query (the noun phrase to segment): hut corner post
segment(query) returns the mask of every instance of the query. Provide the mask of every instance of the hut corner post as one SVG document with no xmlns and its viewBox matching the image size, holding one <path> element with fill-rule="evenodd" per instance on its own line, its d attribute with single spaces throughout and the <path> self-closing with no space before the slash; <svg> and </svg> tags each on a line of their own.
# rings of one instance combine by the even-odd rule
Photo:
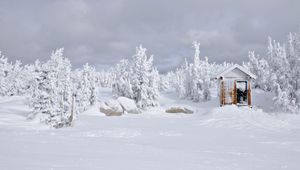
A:
<svg viewBox="0 0 300 170">
<path fill-rule="evenodd" d="M 236 106 L 237 102 L 237 91 L 236 84 L 236 80 L 234 80 L 234 84 L 233 95 L 233 104 L 235 104 Z"/>
<path fill-rule="evenodd" d="M 220 97 L 220 106 L 226 105 L 225 104 L 225 93 L 224 80 L 220 80 L 221 82 Z"/>
<path fill-rule="evenodd" d="M 251 106 L 252 102 L 250 101 L 252 100 L 251 95 L 251 82 L 249 78 L 248 85 L 248 106 L 252 107 Z"/>
</svg>

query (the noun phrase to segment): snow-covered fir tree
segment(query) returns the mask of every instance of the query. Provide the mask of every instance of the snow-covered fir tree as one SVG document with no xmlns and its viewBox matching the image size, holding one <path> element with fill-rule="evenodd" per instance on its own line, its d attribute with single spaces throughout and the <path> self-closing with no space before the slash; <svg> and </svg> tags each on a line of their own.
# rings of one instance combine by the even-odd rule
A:
<svg viewBox="0 0 300 170">
<path fill-rule="evenodd" d="M 21 62 L 17 60 L 13 63 L 14 62 L 9 62 L 7 58 L 2 55 L 1 56 L 1 51 L 0 53 L 0 95 L 5 96 L 23 95 L 27 94 L 29 89 L 30 85 L 28 81 L 32 77 L 31 72 L 31 67 L 28 65 L 23 66 Z"/>
<path fill-rule="evenodd" d="M 8 94 L 9 88 L 10 88 L 9 75 L 12 70 L 12 66 L 13 67 L 11 63 L 9 63 L 7 58 L 3 56 L 1 52 L 0 53 L 0 95 L 5 96 L 9 95 Z"/>
<path fill-rule="evenodd" d="M 295 102 L 296 104 L 298 109 L 300 109 L 300 32 L 296 33 L 290 33 L 288 38 L 287 49 L 287 58 L 289 62 L 290 70 L 290 76 L 289 83 L 291 87 L 289 88 L 293 91 L 291 93 L 291 97 Z"/>
<path fill-rule="evenodd" d="M 126 60 L 122 60 L 115 68 L 115 81 L 113 84 L 113 93 L 118 96 L 124 96 L 132 99 L 136 102 L 137 106 L 141 108 L 145 108 L 149 106 L 157 106 L 157 98 L 159 94 L 158 90 L 158 86 L 159 76 L 158 72 L 153 66 L 153 56 L 148 57 L 146 53 L 147 50 L 140 45 L 140 46 L 136 48 L 136 53 L 130 61 Z"/>
<path fill-rule="evenodd" d="M 116 65 L 113 72 L 114 72 L 114 76 L 115 76 L 113 85 L 112 86 L 112 91 L 114 95 L 118 96 L 122 96 L 130 98 L 133 98 L 133 94 L 131 82 L 131 66 L 128 60 L 124 59 L 123 59 Z"/>
<path fill-rule="evenodd" d="M 158 85 L 159 92 L 162 92 L 170 88 L 170 82 L 171 82 L 170 78 L 171 78 L 170 76 L 172 72 L 171 72 L 167 74 L 161 74 L 158 76 L 159 80 L 156 80 L 159 82 Z"/>
<path fill-rule="evenodd" d="M 177 70 L 175 74 L 176 80 L 176 87 L 175 87 L 179 97 L 181 98 L 185 98 L 190 99 L 196 102 L 210 100 L 211 96 L 210 89 L 212 85 L 211 80 L 211 78 L 218 72 L 216 71 L 220 71 L 219 66 L 214 63 L 209 63 L 207 57 L 204 57 L 204 59 L 200 59 L 200 43 L 194 41 L 193 46 L 195 50 L 195 51 L 193 63 L 189 63 L 185 58 L 185 60 L 181 67 Z"/>
<path fill-rule="evenodd" d="M 31 105 L 34 114 L 41 114 L 41 121 L 46 123 L 53 127 L 59 128 L 65 126 L 70 126 L 72 122 L 71 118 L 72 100 L 71 67 L 70 60 L 63 56 L 63 49 L 59 49 L 52 53 L 51 58 L 47 62 L 40 65 L 36 62 L 37 66 L 35 72 L 35 81 L 36 87 L 33 91 L 31 98 Z"/>
<path fill-rule="evenodd" d="M 175 87 L 180 98 L 190 98 L 191 94 L 192 85 L 191 82 L 191 66 L 188 62 L 186 58 L 185 58 L 184 62 L 178 70 L 177 68 L 176 75 L 176 87 Z"/>
<path fill-rule="evenodd" d="M 112 88 L 112 85 L 115 79 L 115 75 L 113 71 L 113 69 L 109 69 L 108 71 L 104 71 L 104 70 L 101 71 L 96 73 L 97 75 L 97 81 L 99 85 L 97 86 L 107 88 Z"/>
<path fill-rule="evenodd" d="M 195 49 L 194 60 L 192 64 L 191 65 L 191 75 L 190 80 L 192 85 L 190 97 L 191 97 L 191 99 L 197 102 L 201 100 L 203 97 L 203 79 L 202 75 L 203 73 L 201 71 L 202 61 L 200 61 L 200 43 L 196 42 L 193 42 L 193 45 Z"/>
<path fill-rule="evenodd" d="M 256 86 L 265 90 L 270 90 L 275 93 L 274 102 L 277 107 L 285 111 L 293 112 L 298 113 L 300 109 L 300 88 L 299 84 L 300 80 L 300 33 L 290 33 L 288 37 L 288 43 L 283 45 L 269 38 L 268 45 L 268 52 L 266 56 L 259 59 L 255 57 L 254 52 L 250 52 L 248 66 L 258 77 L 256 81 Z"/>
<path fill-rule="evenodd" d="M 94 67 L 90 66 L 87 62 L 83 67 L 83 69 L 78 69 L 74 71 L 72 76 L 73 86 L 73 94 L 75 97 L 75 104 L 77 113 L 83 112 L 83 111 L 87 110 L 89 106 L 94 105 L 95 105 L 97 101 L 98 89 L 98 83 L 97 74 Z"/>
<path fill-rule="evenodd" d="M 249 51 L 249 63 L 245 63 L 242 65 L 248 69 L 257 76 L 257 79 L 253 82 L 254 87 L 269 91 L 271 90 L 272 83 L 270 81 L 271 73 L 270 75 L 269 65 L 266 59 L 262 58 L 261 59 L 259 55 L 255 55 L 255 52 L 253 51 Z"/>
<path fill-rule="evenodd" d="M 149 86 L 147 92 L 147 98 L 148 102 L 147 102 L 146 106 L 154 106 L 158 105 L 157 99 L 159 96 L 159 80 L 160 82 L 159 71 L 158 72 L 157 68 L 152 68 L 153 62 L 152 60 L 151 67 L 152 67 L 150 73 L 149 75 L 148 73 L 149 81 Z"/>
</svg>

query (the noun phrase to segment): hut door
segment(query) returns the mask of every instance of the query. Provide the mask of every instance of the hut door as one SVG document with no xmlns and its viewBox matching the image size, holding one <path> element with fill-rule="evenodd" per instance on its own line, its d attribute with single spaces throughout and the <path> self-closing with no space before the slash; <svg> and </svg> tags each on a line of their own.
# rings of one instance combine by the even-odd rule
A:
<svg viewBox="0 0 300 170">
<path fill-rule="evenodd" d="M 236 84 L 236 90 L 237 100 L 237 104 L 245 105 L 249 104 L 246 102 L 248 101 L 247 98 L 248 91 L 247 90 L 247 81 L 237 81 Z"/>
<path fill-rule="evenodd" d="M 224 80 L 224 88 L 223 86 L 224 94 L 224 104 L 233 104 L 233 93 L 234 85 L 234 81 L 229 79 L 230 80 Z"/>
</svg>

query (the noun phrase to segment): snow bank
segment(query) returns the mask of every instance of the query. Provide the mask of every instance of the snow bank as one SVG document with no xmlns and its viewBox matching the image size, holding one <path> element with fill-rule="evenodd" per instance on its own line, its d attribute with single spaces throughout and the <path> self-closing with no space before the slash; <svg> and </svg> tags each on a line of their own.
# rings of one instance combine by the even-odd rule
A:
<svg viewBox="0 0 300 170">
<path fill-rule="evenodd" d="M 105 102 L 100 102 L 100 112 L 104 113 L 107 116 L 121 116 L 123 113 L 123 109 L 121 105 L 120 105 L 118 101 L 114 100 L 109 100 Z"/>
<path fill-rule="evenodd" d="M 179 113 L 192 114 L 193 112 L 193 111 L 184 107 L 176 106 L 178 107 L 171 107 L 165 110 L 167 111 L 164 112 L 169 113 Z"/>
<path fill-rule="evenodd" d="M 217 127 L 221 127 L 242 128 L 252 128 L 254 127 L 262 129 L 274 130 L 278 130 L 284 128 L 288 128 L 289 124 L 285 121 L 281 120 L 274 116 L 264 112 L 260 109 L 258 109 L 247 107 L 240 107 L 232 105 L 230 106 L 218 107 L 213 109 L 208 113 L 211 114 L 211 118 L 207 120 L 202 124 L 204 124 Z"/>
<path fill-rule="evenodd" d="M 126 111 L 128 113 L 140 113 L 140 112 L 135 103 L 134 100 L 124 97 L 119 97 L 117 100 L 124 110 L 124 112 Z"/>
</svg>

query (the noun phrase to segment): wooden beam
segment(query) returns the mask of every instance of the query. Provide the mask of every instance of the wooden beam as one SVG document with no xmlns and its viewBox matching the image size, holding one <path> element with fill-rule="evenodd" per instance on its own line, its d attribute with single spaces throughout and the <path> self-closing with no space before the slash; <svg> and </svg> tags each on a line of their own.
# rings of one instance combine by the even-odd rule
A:
<svg viewBox="0 0 300 170">
<path fill-rule="evenodd" d="M 221 80 L 220 96 L 220 104 L 222 107 L 225 103 L 225 93 L 224 80 Z"/>
<path fill-rule="evenodd" d="M 237 104 L 237 91 L 236 84 L 236 80 L 234 80 L 234 84 L 233 93 L 233 104 Z"/>
<path fill-rule="evenodd" d="M 252 103 L 251 99 L 252 101 L 251 94 L 251 86 L 250 85 L 251 83 L 249 78 L 248 83 L 248 104 L 250 107 Z"/>
</svg>

